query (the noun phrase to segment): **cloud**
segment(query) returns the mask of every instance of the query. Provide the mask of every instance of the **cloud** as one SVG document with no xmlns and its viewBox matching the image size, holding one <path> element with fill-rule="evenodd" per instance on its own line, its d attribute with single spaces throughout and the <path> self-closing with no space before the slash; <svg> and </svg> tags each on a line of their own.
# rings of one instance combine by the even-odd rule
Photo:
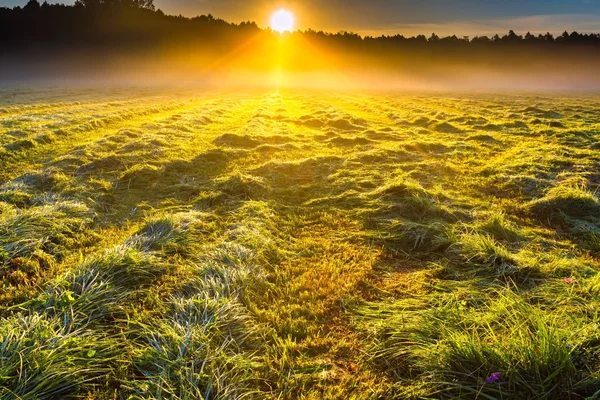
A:
<svg viewBox="0 0 600 400">
<path fill-rule="evenodd" d="M 523 35 L 528 32 L 535 34 L 550 32 L 555 35 L 560 34 L 565 31 L 576 31 L 583 33 L 600 32 L 600 18 L 596 15 L 570 14 L 562 15 L 539 15 L 511 18 L 485 19 L 473 21 L 453 21 L 437 23 L 414 23 L 394 24 L 386 26 L 374 27 L 374 29 L 356 29 L 357 33 L 374 36 L 402 34 L 406 36 L 411 36 L 419 34 L 424 34 L 428 35 L 434 32 L 441 36 L 453 35 L 474 37 L 483 35 L 492 36 L 496 34 L 504 34 L 511 30 Z"/>
<path fill-rule="evenodd" d="M 553 33 L 576 30 L 583 32 L 600 31 L 600 1 L 595 0 L 392 0 L 177 0 L 154 0 L 166 12 L 191 16 L 210 13 L 218 17 L 234 22 L 253 20 L 263 27 L 267 25 L 270 13 L 284 5 L 296 13 L 300 30 L 309 28 L 335 32 L 343 30 L 372 35 L 401 33 L 407 35 L 436 33 L 441 36 L 455 34 L 464 36 L 503 34 L 512 29 L 518 32 Z"/>
</svg>

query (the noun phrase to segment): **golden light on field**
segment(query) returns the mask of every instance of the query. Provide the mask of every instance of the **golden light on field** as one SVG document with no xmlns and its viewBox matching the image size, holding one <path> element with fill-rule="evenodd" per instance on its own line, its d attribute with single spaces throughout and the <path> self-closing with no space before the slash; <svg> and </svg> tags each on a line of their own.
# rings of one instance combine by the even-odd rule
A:
<svg viewBox="0 0 600 400">
<path fill-rule="evenodd" d="M 290 11 L 283 9 L 276 11 L 272 16 L 270 28 L 276 31 L 282 33 L 288 31 L 293 31 L 295 19 L 294 16 Z"/>
</svg>

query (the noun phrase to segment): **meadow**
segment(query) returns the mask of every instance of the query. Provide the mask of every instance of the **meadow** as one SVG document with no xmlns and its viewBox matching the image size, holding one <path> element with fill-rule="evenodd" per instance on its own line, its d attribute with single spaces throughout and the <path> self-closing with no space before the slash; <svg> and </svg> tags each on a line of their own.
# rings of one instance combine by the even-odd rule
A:
<svg viewBox="0 0 600 400">
<path fill-rule="evenodd" d="M 600 398 L 600 203 L 596 191 L 600 183 L 600 97 L 570 94 L 343 94 L 289 90 L 240 93 L 217 93 L 188 90 L 5 88 L 0 90 L 0 399 L 372 399 L 395 398 L 563 399 Z"/>
</svg>

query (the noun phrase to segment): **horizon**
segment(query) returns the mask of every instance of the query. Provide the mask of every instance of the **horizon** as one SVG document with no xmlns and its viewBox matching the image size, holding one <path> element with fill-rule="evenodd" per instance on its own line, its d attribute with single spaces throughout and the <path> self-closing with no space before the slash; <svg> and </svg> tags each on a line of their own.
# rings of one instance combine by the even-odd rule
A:
<svg viewBox="0 0 600 400">
<path fill-rule="evenodd" d="M 34 0 L 24 8 L 3 8 L 0 24 L 4 28 L 3 44 L 6 62 L 0 69 L 3 81 L 26 79 L 100 79 L 107 81 L 179 82 L 199 81 L 223 87 L 248 87 L 247 82 L 260 87 L 297 87 L 370 89 L 433 89 L 466 88 L 478 90 L 483 88 L 585 89 L 599 90 L 600 86 L 596 65 L 599 60 L 595 50 L 600 44 L 600 33 L 577 35 L 575 29 L 565 38 L 558 34 L 552 39 L 533 30 L 535 39 L 510 31 L 465 39 L 459 35 L 429 34 L 419 33 L 419 37 L 403 35 L 369 37 L 367 41 L 358 33 L 342 35 L 314 29 L 306 30 L 297 22 L 303 18 L 291 8 L 272 9 L 269 26 L 230 23 L 217 14 L 208 13 L 220 23 L 213 23 L 205 16 L 194 20 L 165 16 L 153 1 L 119 0 L 124 8 L 111 8 L 112 0 L 81 0 L 82 8 L 70 6 L 49 6 L 47 11 L 40 10 L 40 0 Z M 284 31 L 295 34 L 281 36 Z"/>
<path fill-rule="evenodd" d="M 235 24 L 248 21 L 254 22 L 262 29 L 268 28 L 272 12 L 282 8 L 290 10 L 296 17 L 295 30 L 313 30 L 334 33 L 345 31 L 365 36 L 391 36 L 398 35 L 411 36 L 436 34 L 440 36 L 492 36 L 514 30 L 519 36 L 530 32 L 535 35 L 549 33 L 558 35 L 565 31 L 569 32 L 576 31 L 583 34 L 600 32 L 600 3 L 587 1 L 555 1 L 549 2 L 538 0 L 524 4 L 512 1 L 501 3 L 496 0 L 482 4 L 473 0 L 455 0 L 451 2 L 441 2 L 437 0 L 429 0 L 422 4 L 407 0 L 403 1 L 380 0 L 368 2 L 353 0 L 353 7 L 341 8 L 337 6 L 338 0 L 330 0 L 311 7 L 313 0 L 295 1 L 265 0 L 251 4 L 237 0 L 228 0 L 217 3 L 211 1 L 178 0 L 174 1 L 156 0 L 156 7 L 169 15 L 182 15 L 189 18 L 208 14 Z M 28 0 L 0 0 L 0 7 L 24 6 Z M 75 1 L 49 1 L 50 4 L 63 4 L 72 5 Z M 436 3 L 433 8 L 430 3 Z"/>
</svg>

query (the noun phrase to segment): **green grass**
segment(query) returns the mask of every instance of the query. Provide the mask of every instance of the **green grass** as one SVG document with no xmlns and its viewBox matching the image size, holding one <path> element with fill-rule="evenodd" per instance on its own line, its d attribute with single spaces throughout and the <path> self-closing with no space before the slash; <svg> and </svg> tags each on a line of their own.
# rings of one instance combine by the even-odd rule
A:
<svg viewBox="0 0 600 400">
<path fill-rule="evenodd" d="M 549 190 L 544 197 L 536 200 L 529 204 L 528 211 L 532 214 L 539 218 L 551 220 L 563 216 L 577 218 L 596 217 L 600 210 L 600 204 L 597 196 L 586 188 L 586 179 L 578 179 L 574 181 L 562 182 L 557 186 Z"/>
<path fill-rule="evenodd" d="M 351 399 L 411 398 L 550 399 L 598 398 L 600 394 L 600 226 L 598 133 L 600 101 L 595 97 L 554 97 L 515 95 L 395 95 L 282 92 L 234 94 L 136 90 L 48 90 L 44 93 L 2 88 L 0 119 L 0 399 Z"/>
</svg>

